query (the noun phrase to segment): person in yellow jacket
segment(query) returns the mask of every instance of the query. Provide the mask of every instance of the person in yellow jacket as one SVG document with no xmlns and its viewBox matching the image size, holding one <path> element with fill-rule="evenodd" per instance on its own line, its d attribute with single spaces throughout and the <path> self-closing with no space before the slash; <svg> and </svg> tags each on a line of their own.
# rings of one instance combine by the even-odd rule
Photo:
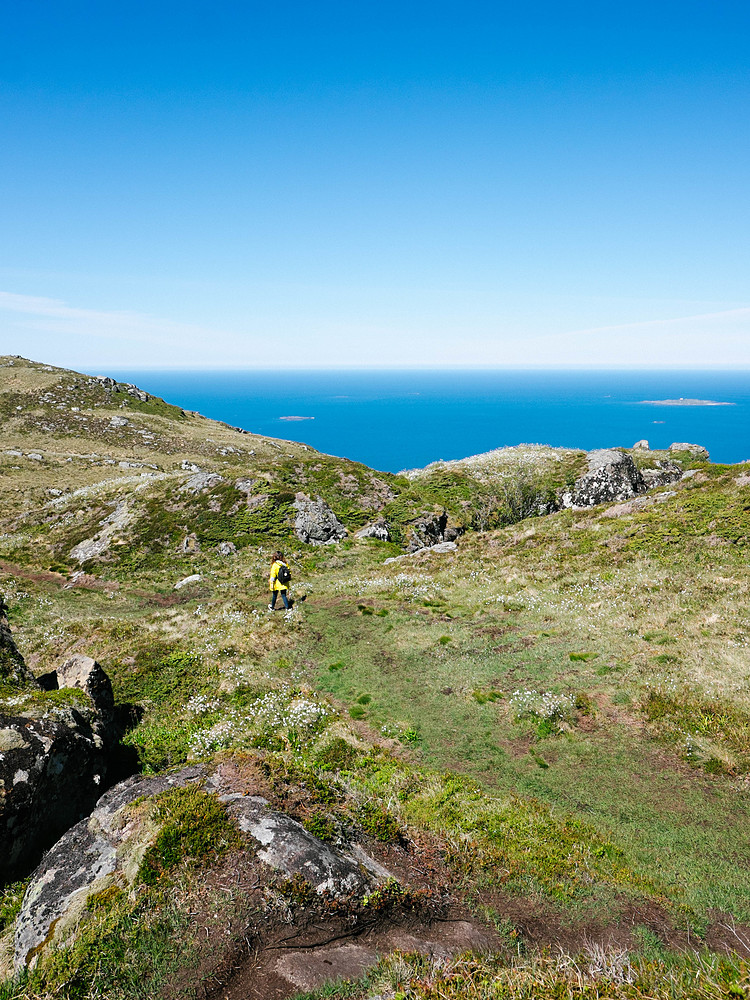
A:
<svg viewBox="0 0 750 1000">
<path fill-rule="evenodd" d="M 288 589 L 291 576 L 289 569 L 284 559 L 283 553 L 275 551 L 269 575 L 269 588 L 271 592 L 271 599 L 267 609 L 274 611 L 277 595 L 281 593 L 284 606 L 287 611 L 290 607 L 288 596 Z"/>
</svg>

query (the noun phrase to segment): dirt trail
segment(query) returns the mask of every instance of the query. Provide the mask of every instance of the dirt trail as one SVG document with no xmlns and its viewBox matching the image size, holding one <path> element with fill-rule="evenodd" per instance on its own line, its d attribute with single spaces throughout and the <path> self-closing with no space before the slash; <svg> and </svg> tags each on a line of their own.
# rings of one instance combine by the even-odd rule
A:
<svg viewBox="0 0 750 1000">
<path fill-rule="evenodd" d="M 425 922 L 415 919 L 387 922 L 383 926 L 354 930 L 335 920 L 296 932 L 288 928 L 271 938 L 259 949 L 240 958 L 216 978 L 222 983 L 207 995 L 213 1000 L 285 1000 L 301 991 L 311 991 L 332 980 L 359 978 L 384 955 L 397 951 L 414 952 L 437 957 L 449 957 L 468 950 L 482 952 L 498 949 L 497 935 L 466 913 L 456 908 L 445 916 Z"/>
</svg>

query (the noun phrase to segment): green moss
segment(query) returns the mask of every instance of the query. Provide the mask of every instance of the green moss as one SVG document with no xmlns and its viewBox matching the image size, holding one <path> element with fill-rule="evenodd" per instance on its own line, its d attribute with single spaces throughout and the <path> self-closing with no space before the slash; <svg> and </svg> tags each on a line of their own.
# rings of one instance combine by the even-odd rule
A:
<svg viewBox="0 0 750 1000">
<path fill-rule="evenodd" d="M 318 750 L 315 756 L 316 763 L 321 767 L 327 770 L 345 770 L 351 767 L 360 755 L 360 751 L 347 740 L 342 737 L 335 737 Z"/>
<path fill-rule="evenodd" d="M 324 813 L 320 812 L 316 812 L 302 822 L 305 829 L 318 839 L 325 843 L 332 843 L 337 839 L 338 833 L 337 825 Z"/>
<path fill-rule="evenodd" d="M 240 842 L 239 836 L 229 819 L 225 808 L 217 797 L 197 788 L 187 787 L 170 790 L 157 798 L 154 818 L 162 824 L 155 843 L 147 849 L 138 872 L 138 882 L 153 886 L 184 859 L 200 861 L 214 861 L 224 855 L 230 847 L 238 846 Z"/>
<path fill-rule="evenodd" d="M 366 832 L 380 841 L 387 843 L 395 843 L 401 839 L 401 828 L 398 820 L 384 807 L 373 802 L 364 802 L 355 813 L 355 819 L 358 825 Z"/>
</svg>

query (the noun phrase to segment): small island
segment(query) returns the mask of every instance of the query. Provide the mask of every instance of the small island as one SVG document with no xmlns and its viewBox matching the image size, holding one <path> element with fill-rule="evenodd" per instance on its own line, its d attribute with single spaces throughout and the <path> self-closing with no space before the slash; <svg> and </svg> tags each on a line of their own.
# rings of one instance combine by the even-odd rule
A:
<svg viewBox="0 0 750 1000">
<path fill-rule="evenodd" d="M 721 406 L 732 406 L 737 404 L 732 402 L 718 401 L 688 398 L 682 398 L 675 399 L 653 400 L 647 400 L 641 401 L 641 405 L 674 406 L 702 406 L 706 407 Z"/>
<path fill-rule="evenodd" d="M 289 415 L 279 417 L 280 420 L 287 421 L 300 421 L 312 420 L 316 419 L 312 416 Z"/>
</svg>

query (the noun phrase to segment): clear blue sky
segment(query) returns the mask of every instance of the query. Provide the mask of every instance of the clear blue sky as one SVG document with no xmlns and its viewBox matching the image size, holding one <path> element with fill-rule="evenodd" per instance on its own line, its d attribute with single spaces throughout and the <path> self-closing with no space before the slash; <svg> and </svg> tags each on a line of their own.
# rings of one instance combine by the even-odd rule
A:
<svg viewBox="0 0 750 1000">
<path fill-rule="evenodd" d="M 461 365 L 750 366 L 750 5 L 746 2 L 441 2 L 148 2 L 25 0 L 3 5 L 0 39 L 0 349 L 82 369 L 116 366 L 252 367 Z"/>
</svg>

